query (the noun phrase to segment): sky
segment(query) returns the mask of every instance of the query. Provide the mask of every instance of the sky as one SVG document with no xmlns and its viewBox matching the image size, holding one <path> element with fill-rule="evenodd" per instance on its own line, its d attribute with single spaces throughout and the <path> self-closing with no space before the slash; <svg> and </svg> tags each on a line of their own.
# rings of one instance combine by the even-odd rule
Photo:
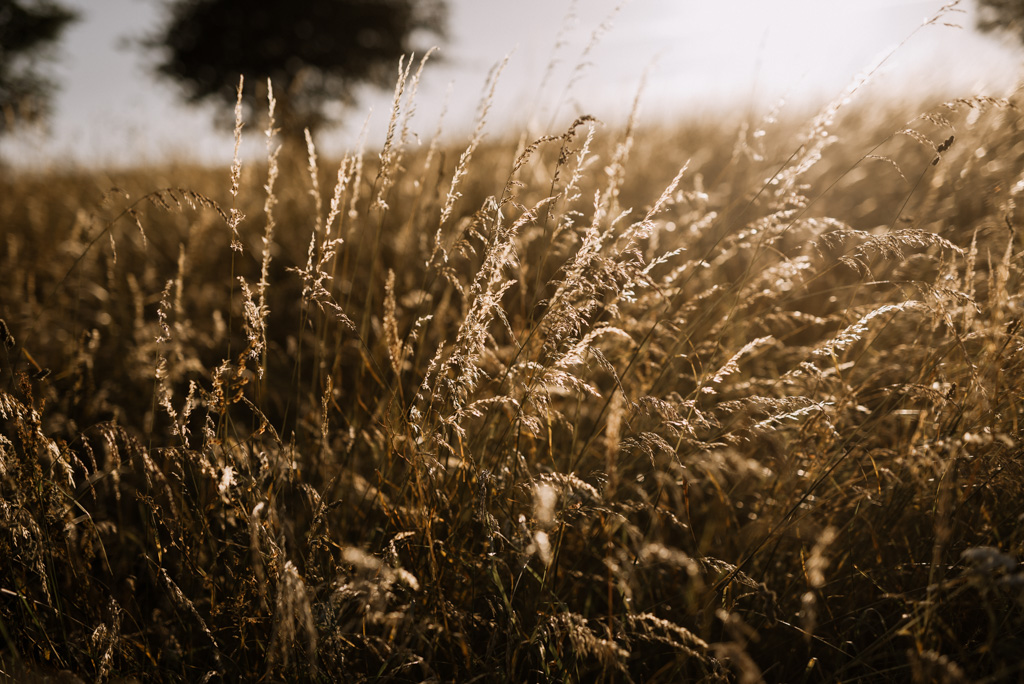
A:
<svg viewBox="0 0 1024 684">
<path fill-rule="evenodd" d="M 624 121 L 642 81 L 642 120 L 655 121 L 710 115 L 739 106 L 762 112 L 784 101 L 790 106 L 829 101 L 859 73 L 900 44 L 874 81 L 875 92 L 902 97 L 1006 94 L 1024 70 L 1024 49 L 1011 38 L 980 34 L 973 30 L 973 0 L 965 0 L 934 24 L 920 27 L 946 3 L 939 0 L 521 0 L 450 0 L 449 40 L 439 47 L 444 60 L 427 66 L 419 92 L 413 128 L 424 137 L 434 133 L 443 111 L 443 129 L 453 137 L 471 129 L 489 68 L 510 54 L 498 85 L 487 128 L 495 133 L 534 122 L 535 133 L 553 133 L 578 114 L 589 113 L 610 124 Z M 82 17 L 66 31 L 51 69 L 59 85 L 49 130 L 28 132 L 0 140 L 0 156 L 23 167 L 132 165 L 175 159 L 230 164 L 233 134 L 213 125 L 229 108 L 219 104 L 194 109 L 181 104 L 175 85 L 152 77 L 153 58 L 132 42 L 160 26 L 162 3 L 157 0 L 62 0 Z M 367 90 L 341 126 L 319 136 L 318 146 L 328 154 L 354 148 L 366 120 L 368 147 L 380 146 L 387 123 L 392 93 Z M 249 126 L 246 140 L 259 142 L 258 126 Z"/>
</svg>

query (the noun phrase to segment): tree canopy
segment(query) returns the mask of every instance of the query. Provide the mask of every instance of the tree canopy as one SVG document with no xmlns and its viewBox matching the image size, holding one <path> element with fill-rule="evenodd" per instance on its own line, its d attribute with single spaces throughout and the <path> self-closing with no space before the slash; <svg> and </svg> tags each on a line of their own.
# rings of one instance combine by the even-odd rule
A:
<svg viewBox="0 0 1024 684">
<path fill-rule="evenodd" d="M 983 31 L 1009 30 L 1024 44 L 1024 0 L 978 0 L 978 6 L 977 27 Z"/>
<path fill-rule="evenodd" d="M 8 132 L 20 123 L 36 120 L 48 114 L 54 84 L 42 69 L 42 64 L 49 55 L 50 50 L 68 24 L 77 17 L 74 13 L 56 3 L 45 0 L 28 1 L 18 0 L 0 0 L 0 133 Z"/>
<path fill-rule="evenodd" d="M 244 75 L 247 84 L 265 84 L 269 77 L 278 101 L 277 118 L 284 135 L 301 135 L 303 127 L 314 129 L 331 120 L 324 108 L 330 102 L 354 103 L 356 85 L 367 83 L 383 86 L 393 82 L 399 57 L 423 46 L 416 43 L 427 35 L 444 36 L 447 13 L 443 0 L 268 0 L 249 4 L 236 0 L 170 0 L 164 26 L 146 42 L 162 56 L 155 70 L 181 85 L 188 101 L 220 100 L 233 103 L 240 75 Z M 257 106 L 255 86 L 243 95 L 248 106 Z"/>
</svg>

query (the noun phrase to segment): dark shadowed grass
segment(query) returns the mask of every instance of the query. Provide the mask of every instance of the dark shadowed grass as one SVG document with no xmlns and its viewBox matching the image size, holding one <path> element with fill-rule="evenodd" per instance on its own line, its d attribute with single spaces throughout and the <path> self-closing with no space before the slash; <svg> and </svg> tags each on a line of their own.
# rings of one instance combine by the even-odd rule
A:
<svg viewBox="0 0 1024 684">
<path fill-rule="evenodd" d="M 1021 116 L 1013 102 L 974 98 L 900 113 L 878 104 L 828 112 L 812 121 L 690 123 L 671 129 L 612 130 L 586 117 L 536 140 L 413 144 L 402 98 L 383 148 L 325 161 L 310 149 L 277 151 L 271 136 L 267 160 L 222 171 L 179 168 L 102 176 L 53 174 L 4 180 L 0 334 L 0 634 L 8 675 L 67 670 L 87 679 L 405 681 L 1012 681 L 1020 676 L 1022 568 L 1020 249 Z M 412 91 L 413 70 L 405 70 L 397 95 Z"/>
</svg>

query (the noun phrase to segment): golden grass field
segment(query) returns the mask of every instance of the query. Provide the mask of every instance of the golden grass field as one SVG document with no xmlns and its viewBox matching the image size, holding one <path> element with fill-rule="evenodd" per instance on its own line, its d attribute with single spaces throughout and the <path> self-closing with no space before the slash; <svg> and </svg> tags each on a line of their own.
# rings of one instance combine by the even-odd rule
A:
<svg viewBox="0 0 1024 684">
<path fill-rule="evenodd" d="M 586 118 L 538 136 L 478 137 L 458 145 L 411 136 L 408 99 L 416 75 L 405 73 L 388 137 L 336 160 L 270 143 L 267 157 L 219 169 L 172 166 L 119 171 L 10 173 L 0 179 L 0 334 L 0 660 L 7 677 L 37 681 L 482 681 L 993 682 L 1024 678 L 1024 454 L 1021 444 L 1024 332 L 1021 327 L 1024 123 L 1017 101 L 974 97 L 909 109 L 867 99 L 773 121 L 715 120 L 617 128 Z M 264 122 L 238 129 L 257 137 Z"/>
</svg>

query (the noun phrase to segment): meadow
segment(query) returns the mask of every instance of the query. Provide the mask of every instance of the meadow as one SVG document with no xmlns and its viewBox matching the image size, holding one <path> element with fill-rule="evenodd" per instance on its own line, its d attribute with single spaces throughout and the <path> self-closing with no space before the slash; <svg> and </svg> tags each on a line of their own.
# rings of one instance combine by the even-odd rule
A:
<svg viewBox="0 0 1024 684">
<path fill-rule="evenodd" d="M 1024 677 L 1024 465 L 1021 442 L 1024 341 L 1020 307 L 1024 122 L 1017 101 L 977 96 L 910 108 L 845 93 L 816 114 L 648 125 L 635 116 L 622 128 L 585 117 L 540 136 L 483 134 L 492 89 L 484 88 L 479 129 L 462 145 L 411 134 L 416 71 L 401 71 L 388 138 L 329 161 L 308 146 L 281 148 L 271 122 L 238 122 L 235 135 L 267 136 L 267 157 L 217 169 L 179 165 L 118 171 L 22 173 L 0 176 L 0 593 L 0 668 L 8 679 L 43 681 L 215 681 L 994 682 Z"/>
</svg>

